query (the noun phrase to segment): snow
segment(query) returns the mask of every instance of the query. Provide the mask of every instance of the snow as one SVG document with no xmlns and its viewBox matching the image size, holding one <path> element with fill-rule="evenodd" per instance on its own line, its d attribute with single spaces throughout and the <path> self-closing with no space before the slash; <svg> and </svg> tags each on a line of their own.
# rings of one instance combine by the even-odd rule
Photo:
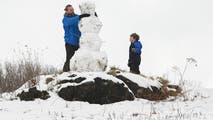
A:
<svg viewBox="0 0 213 120">
<path fill-rule="evenodd" d="M 46 85 L 46 78 L 51 78 L 49 77 L 53 78 L 53 75 L 42 75 L 38 77 L 39 81 L 37 81 L 37 85 L 36 83 L 37 89 L 42 91 L 43 90 L 48 90 L 49 87 L 47 83 Z M 27 92 L 29 89 L 27 89 L 34 86 L 29 84 L 31 83 L 27 82 L 18 89 L 13 93 L 16 95 L 22 92 L 23 91 Z"/>
<path fill-rule="evenodd" d="M 94 82 L 94 79 L 98 77 L 102 78 L 103 79 L 112 81 L 116 83 L 123 84 L 124 84 L 124 87 L 128 88 L 129 91 L 133 94 L 133 93 L 123 81 L 111 75 L 107 74 L 107 72 L 83 72 L 72 71 L 68 72 L 65 72 L 61 74 L 46 75 L 42 75 L 38 77 L 41 80 L 37 81 L 37 84 L 33 86 L 30 87 L 32 87 L 36 86 L 38 90 L 45 91 L 47 91 L 55 93 L 59 92 L 61 89 L 70 86 L 78 86 L 82 84 L 90 82 Z M 137 84 L 141 87 L 146 88 L 150 88 L 148 89 L 152 90 L 152 87 L 156 87 L 160 89 L 162 86 L 159 80 L 157 79 L 152 80 L 148 78 L 143 77 L 143 76 L 127 72 L 120 72 L 119 75 L 121 75 L 127 78 L 133 82 Z M 12 93 L 5 93 L 3 94 L 5 99 L 9 100 L 12 99 L 16 99 L 16 96 L 23 91 L 27 92 L 29 89 L 30 83 L 28 82 L 21 87 L 19 89 Z M 73 82 L 74 83 L 69 82 L 62 84 L 57 84 L 64 80 L 74 80 L 77 78 L 85 78 L 85 80 L 84 80 L 79 83 Z M 47 83 L 47 79 L 52 79 L 51 81 Z M 71 75 L 76 75 L 71 77 L 70 78 Z"/>
<path fill-rule="evenodd" d="M 91 2 L 84 2 L 79 5 L 82 14 L 86 14 L 85 13 L 92 15 L 90 17 L 82 18 L 80 22 L 79 23 L 79 28 L 82 34 L 81 38 L 80 39 L 80 48 L 75 54 L 71 60 L 71 70 L 76 71 L 87 71 L 85 72 L 92 71 L 103 71 L 106 69 L 108 60 L 107 57 L 106 53 L 102 51 L 100 51 L 102 43 L 102 41 L 98 34 L 99 34 L 100 31 L 103 25 L 102 24 L 98 17 L 95 16 L 95 4 Z"/>
<path fill-rule="evenodd" d="M 68 86 L 78 86 L 82 84 L 90 82 L 94 82 L 94 79 L 98 77 L 99 77 L 105 80 L 109 80 L 115 83 L 124 84 L 124 87 L 128 88 L 128 89 L 132 94 L 132 92 L 124 82 L 117 78 L 110 75 L 105 72 L 81 72 L 71 71 L 69 72 L 65 72 L 61 74 L 53 75 L 43 75 L 39 76 L 40 79 L 35 86 L 36 86 L 38 90 L 44 91 L 57 92 L 64 88 Z M 16 95 L 17 95 L 23 91 L 27 92 L 29 89 L 29 83 L 27 82 L 21 87 L 13 93 L 7 93 L 3 94 L 7 100 L 14 99 Z M 86 79 L 79 83 L 70 83 L 70 82 L 62 84 L 57 84 L 60 82 L 64 80 L 74 80 L 77 78 L 81 78 L 79 77 L 83 78 L 87 78 Z M 53 79 L 47 85 L 46 80 L 50 78 Z M 71 75 L 77 75 L 73 77 L 68 77 Z M 34 87 L 33 85 L 32 87 Z"/>
<path fill-rule="evenodd" d="M 58 89 L 58 86 L 55 86 L 56 84 L 52 85 L 54 86 L 55 89 L 56 87 L 57 91 L 68 86 L 76 86 L 80 85 L 84 83 L 90 82 L 94 82 L 94 79 L 98 77 L 99 77 L 106 80 L 110 80 L 116 83 L 123 84 L 124 84 L 124 87 L 128 88 L 128 86 L 122 81 L 116 78 L 111 75 L 106 74 L 108 73 L 102 72 L 82 72 L 84 73 L 78 72 L 66 72 L 68 73 L 63 73 L 63 74 L 58 76 L 55 78 L 53 79 L 56 79 L 57 82 L 54 83 L 58 83 L 59 81 L 66 80 L 72 80 L 76 78 L 83 77 L 81 78 L 86 78 L 85 80 L 79 83 L 67 83 L 60 85 L 60 88 Z M 75 77 L 71 77 L 73 78 L 67 77 L 70 75 L 73 74 L 78 75 Z M 128 90 L 131 92 L 132 92 L 129 88 Z"/>
<path fill-rule="evenodd" d="M 68 72 L 65 72 L 61 74 L 53 75 L 43 75 L 39 77 L 40 79 L 40 81 L 38 81 L 37 86 L 36 84 L 38 90 L 44 90 L 48 91 L 53 90 L 56 92 L 63 88 L 67 87 L 68 86 L 78 86 L 84 83 L 90 82 L 94 82 L 94 79 L 98 77 L 99 77 L 106 80 L 110 80 L 116 83 L 124 84 L 124 86 L 128 88 L 128 86 L 121 80 L 111 75 L 107 74 L 107 72 L 83 72 L 72 71 Z M 148 78 L 143 77 L 143 76 L 127 72 L 120 72 L 119 74 L 129 79 L 133 82 L 137 84 L 141 87 L 148 88 L 152 91 L 152 87 L 156 87 L 160 89 L 162 86 L 162 85 L 159 80 L 155 79 L 156 80 L 152 80 Z M 68 83 L 70 82 L 60 85 L 62 84 L 57 84 L 60 82 L 64 80 L 74 80 L 79 77 L 83 78 L 87 78 L 86 79 L 79 83 Z M 18 94 L 22 92 L 23 91 L 28 91 L 29 85 L 29 83 L 25 83 L 24 85 L 17 90 L 15 92 L 13 96 Z M 52 81 L 47 84 L 45 80 L 49 78 L 53 79 Z M 77 75 L 73 77 L 68 77 L 71 75 Z M 132 92 L 129 88 L 128 90 L 131 92 Z M 9 94 L 8 96 L 10 96 Z"/>
<path fill-rule="evenodd" d="M 92 51 L 92 50 L 90 51 L 86 49 L 80 48 L 75 54 L 73 58 L 71 60 L 71 70 L 76 71 L 81 71 L 79 72 L 84 71 L 88 72 L 91 71 L 104 71 L 107 65 L 107 60 L 105 52 L 100 52 Z"/>
<path fill-rule="evenodd" d="M 121 83 L 125 84 L 124 82 L 116 78 L 111 75 L 106 74 L 108 73 L 102 72 L 76 72 L 72 71 L 74 72 L 66 72 L 56 77 L 55 79 L 59 81 L 58 82 L 62 80 L 70 80 L 80 77 L 86 78 L 86 80 L 82 81 L 84 82 L 79 83 L 79 85 L 86 82 L 94 82 L 94 78 L 99 77 L 106 80 L 110 80 L 116 83 Z M 77 76 L 75 77 L 71 77 L 73 78 L 67 77 L 72 74 L 74 74 Z"/>
<path fill-rule="evenodd" d="M 68 102 L 61 99 L 56 94 L 52 94 L 50 99 L 46 100 L 47 101 L 41 100 L 36 100 L 32 102 L 27 102 L 16 100 L 12 101 L 8 101 L 0 98 L 0 115 L 2 120 L 62 120 L 71 120 L 69 119 L 76 120 L 212 120 L 213 118 L 213 89 L 203 89 L 202 93 L 203 92 L 208 93 L 208 98 L 199 98 L 194 101 L 181 101 L 177 100 L 175 101 L 153 102 L 141 99 L 137 99 L 134 101 L 126 101 L 107 105 L 103 105 L 91 104 L 84 102 Z"/>
<path fill-rule="evenodd" d="M 122 72 L 119 74 L 131 80 L 139 85 L 140 87 L 149 88 L 152 90 L 151 86 L 152 87 L 153 86 L 154 87 L 161 88 L 162 86 L 162 84 L 157 80 L 158 79 L 154 80 L 147 78 L 143 77 L 140 75 L 130 73 L 126 72 Z"/>
<path fill-rule="evenodd" d="M 95 77 L 99 77 L 119 83 L 123 83 L 122 81 L 104 72 L 63 72 L 65 73 L 54 75 L 44 75 L 40 76 L 41 80 L 37 82 L 40 90 L 48 90 L 54 87 L 54 91 L 48 91 L 51 97 L 49 99 L 45 100 L 36 99 L 35 101 L 25 102 L 15 98 L 15 94 L 11 93 L 5 93 L 0 96 L 0 119 L 5 120 L 68 120 L 72 119 L 73 120 L 213 120 L 213 89 L 192 89 L 187 95 L 194 98 L 186 101 L 181 97 L 174 100 L 169 99 L 167 100 L 155 102 L 142 99 L 136 99 L 133 101 L 125 101 L 112 104 L 102 105 L 94 104 L 90 104 L 86 102 L 82 102 L 74 101 L 72 102 L 64 100 L 57 95 L 55 91 L 72 84 L 73 85 L 79 85 L 85 82 L 93 82 Z M 160 87 L 161 85 L 158 80 L 151 80 L 138 75 L 126 72 L 118 73 L 132 80 L 140 86 L 150 88 L 151 86 Z M 55 85 L 62 80 L 71 80 L 79 77 L 83 77 L 88 78 L 80 83 L 68 83 L 61 86 L 59 88 Z M 27 88 L 27 82 L 25 86 L 24 84 L 20 89 L 15 92 L 17 95 L 17 91 L 20 91 Z M 54 80 L 47 84 L 46 83 L 46 78 L 53 78 Z M 75 77 L 70 77 L 68 76 L 75 74 Z"/>
</svg>

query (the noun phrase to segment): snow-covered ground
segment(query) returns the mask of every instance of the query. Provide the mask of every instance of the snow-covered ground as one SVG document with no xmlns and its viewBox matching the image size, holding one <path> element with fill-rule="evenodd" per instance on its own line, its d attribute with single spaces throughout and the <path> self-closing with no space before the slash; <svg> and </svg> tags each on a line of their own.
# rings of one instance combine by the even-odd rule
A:
<svg viewBox="0 0 213 120">
<path fill-rule="evenodd" d="M 58 97 L 53 97 L 45 101 L 41 100 L 37 100 L 33 102 L 23 102 L 18 100 L 12 101 L 4 101 L 4 100 L 0 102 L 0 115 L 2 120 L 29 120 L 27 119 L 34 120 L 68 120 L 72 119 L 79 120 L 128 120 L 142 120 L 140 119 L 147 120 L 205 120 L 203 119 L 209 120 L 213 120 L 213 103 L 212 105 L 213 100 L 212 97 L 208 98 L 191 102 L 182 102 L 178 101 L 174 102 L 152 102 L 145 100 L 139 99 L 135 101 L 131 102 L 127 101 L 108 105 L 98 105 L 90 104 L 82 102 L 67 102 Z"/>
<path fill-rule="evenodd" d="M 180 100 L 170 101 L 152 102 L 147 100 L 140 99 L 136 99 L 135 101 L 125 101 L 117 103 L 105 105 L 90 104 L 85 102 L 71 102 L 65 101 L 57 96 L 56 94 L 52 93 L 51 97 L 47 100 L 42 100 L 38 99 L 32 102 L 26 102 L 18 100 L 9 101 L 4 99 L 0 99 L 0 119 L 3 120 L 213 120 L 213 89 L 202 89 L 201 93 L 203 97 L 199 96 L 193 101 L 184 101 Z"/>
</svg>

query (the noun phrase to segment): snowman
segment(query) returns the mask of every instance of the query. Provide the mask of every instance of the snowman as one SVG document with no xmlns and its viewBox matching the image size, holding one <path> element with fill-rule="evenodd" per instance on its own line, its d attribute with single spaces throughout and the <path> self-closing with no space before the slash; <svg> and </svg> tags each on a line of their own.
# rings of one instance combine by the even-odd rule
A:
<svg viewBox="0 0 213 120">
<path fill-rule="evenodd" d="M 107 57 L 106 53 L 100 50 L 101 49 L 102 41 L 98 34 L 99 34 L 100 31 L 102 27 L 102 24 L 98 17 L 95 16 L 95 4 L 91 2 L 85 2 L 79 5 L 82 14 L 90 14 L 90 17 L 82 18 L 80 22 L 79 23 L 79 28 L 82 34 L 80 40 L 80 47 L 71 60 L 71 69 L 72 71 L 85 72 L 100 72 L 105 70 L 107 66 Z"/>
</svg>

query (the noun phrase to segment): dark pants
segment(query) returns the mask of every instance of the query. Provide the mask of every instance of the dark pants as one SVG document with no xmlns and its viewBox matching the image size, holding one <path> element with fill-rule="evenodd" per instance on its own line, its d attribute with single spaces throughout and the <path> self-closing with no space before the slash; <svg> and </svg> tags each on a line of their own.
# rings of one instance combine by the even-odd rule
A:
<svg viewBox="0 0 213 120">
<path fill-rule="evenodd" d="M 131 73 L 140 74 L 139 65 L 137 64 L 132 64 L 128 67 L 130 67 L 130 71 Z"/>
<path fill-rule="evenodd" d="M 76 50 L 78 50 L 79 47 L 78 46 L 74 46 L 67 43 L 65 44 L 66 52 L 66 60 L 64 64 L 63 71 L 63 72 L 67 72 L 70 71 L 70 60 L 73 56 L 74 55 Z"/>
</svg>

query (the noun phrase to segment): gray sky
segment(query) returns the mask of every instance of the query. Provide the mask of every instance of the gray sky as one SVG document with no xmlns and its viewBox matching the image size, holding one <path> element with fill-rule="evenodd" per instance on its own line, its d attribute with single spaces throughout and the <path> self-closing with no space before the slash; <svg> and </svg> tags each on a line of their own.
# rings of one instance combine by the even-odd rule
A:
<svg viewBox="0 0 213 120">
<path fill-rule="evenodd" d="M 185 63 L 185 58 L 190 57 L 194 57 L 198 62 L 198 67 L 189 71 L 188 78 L 195 81 L 201 81 L 206 87 L 213 87 L 213 70 L 213 56 L 211 52 L 213 51 L 212 43 L 213 37 L 213 18 L 212 9 L 213 1 L 211 0 L 95 0 L 98 15 L 104 25 L 100 34 L 101 37 L 104 42 L 102 49 L 107 52 L 109 59 L 109 65 L 115 65 L 127 69 L 128 50 L 129 44 L 129 36 L 132 32 L 136 32 L 140 34 L 143 47 L 141 71 L 146 74 L 157 75 L 161 75 L 165 73 L 171 74 L 171 67 L 175 65 L 182 67 Z M 84 0 L 59 0 L 0 0 L 0 38 L 1 42 L 0 47 L 0 60 L 16 58 L 12 55 L 14 49 L 22 48 L 25 44 L 41 53 L 42 59 L 44 63 L 53 64 L 56 66 L 61 66 L 64 61 L 65 53 L 63 35 L 63 31 L 61 22 L 64 6 L 68 3 L 73 3 L 76 13 L 79 13 L 78 3 Z"/>
</svg>

